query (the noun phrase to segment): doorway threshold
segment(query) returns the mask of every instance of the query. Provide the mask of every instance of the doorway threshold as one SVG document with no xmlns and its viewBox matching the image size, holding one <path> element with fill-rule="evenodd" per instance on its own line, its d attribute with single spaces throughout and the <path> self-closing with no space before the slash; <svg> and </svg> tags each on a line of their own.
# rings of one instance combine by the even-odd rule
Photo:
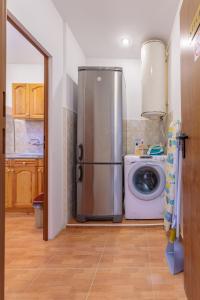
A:
<svg viewBox="0 0 200 300">
<path fill-rule="evenodd" d="M 84 223 L 80 223 L 78 222 L 73 218 L 71 218 L 66 226 L 67 227 L 160 227 L 164 225 L 164 221 L 162 220 L 129 220 L 123 219 L 122 223 L 114 223 L 111 221 L 88 221 Z"/>
</svg>

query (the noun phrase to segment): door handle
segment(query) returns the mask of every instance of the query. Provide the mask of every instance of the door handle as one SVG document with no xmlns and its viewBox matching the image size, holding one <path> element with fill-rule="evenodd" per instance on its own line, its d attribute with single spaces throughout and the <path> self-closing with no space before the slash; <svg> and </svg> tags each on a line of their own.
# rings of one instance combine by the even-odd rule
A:
<svg viewBox="0 0 200 300">
<path fill-rule="evenodd" d="M 184 160 L 186 157 L 186 146 L 185 141 L 190 138 L 189 137 L 188 135 L 184 133 L 180 133 L 179 137 L 178 135 L 177 138 L 181 143 L 182 149 L 182 156 Z"/>
<path fill-rule="evenodd" d="M 84 145 L 80 144 L 78 146 L 78 159 L 79 161 L 83 160 L 83 146 Z"/>
<path fill-rule="evenodd" d="M 82 182 L 83 178 L 83 167 L 81 166 L 78 167 L 79 175 L 77 179 L 77 182 Z"/>
</svg>

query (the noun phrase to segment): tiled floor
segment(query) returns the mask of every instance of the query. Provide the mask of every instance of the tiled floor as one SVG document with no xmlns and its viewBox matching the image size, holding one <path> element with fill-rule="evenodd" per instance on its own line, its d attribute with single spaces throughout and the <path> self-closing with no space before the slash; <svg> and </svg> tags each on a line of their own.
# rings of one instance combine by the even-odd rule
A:
<svg viewBox="0 0 200 300">
<path fill-rule="evenodd" d="M 111 300 L 170 300 L 185 300 L 183 285 L 183 275 L 173 276 L 169 274 L 164 257 L 164 250 L 166 243 L 165 234 L 161 228 L 69 228 L 65 230 L 53 241 L 43 242 L 41 230 L 34 229 L 32 216 L 17 215 L 19 216 L 7 216 L 6 237 L 6 300 L 37 300 Z"/>
</svg>

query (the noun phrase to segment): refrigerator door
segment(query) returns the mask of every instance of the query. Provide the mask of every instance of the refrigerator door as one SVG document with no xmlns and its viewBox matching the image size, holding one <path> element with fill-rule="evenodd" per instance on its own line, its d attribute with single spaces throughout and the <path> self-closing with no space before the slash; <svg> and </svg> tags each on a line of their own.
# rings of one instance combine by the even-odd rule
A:
<svg viewBox="0 0 200 300">
<path fill-rule="evenodd" d="M 123 129 L 122 118 L 123 113 L 122 108 L 123 83 L 122 71 L 118 70 L 92 69 L 87 70 L 79 70 L 79 86 L 78 109 L 78 148 L 77 161 L 87 163 L 121 163 L 123 154 L 122 127 Z"/>
<path fill-rule="evenodd" d="M 77 166 L 77 221 L 85 221 L 88 219 L 113 219 L 121 218 L 122 214 L 122 165 L 118 164 L 114 165 L 92 164 L 81 164 Z"/>
</svg>

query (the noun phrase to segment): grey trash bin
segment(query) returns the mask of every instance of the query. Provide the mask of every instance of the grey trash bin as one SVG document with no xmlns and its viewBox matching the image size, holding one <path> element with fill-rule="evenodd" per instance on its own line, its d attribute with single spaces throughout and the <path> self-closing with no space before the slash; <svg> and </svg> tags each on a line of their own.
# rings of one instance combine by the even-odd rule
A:
<svg viewBox="0 0 200 300">
<path fill-rule="evenodd" d="M 43 228 L 43 203 L 39 202 L 36 202 L 36 200 L 33 204 L 33 206 L 35 214 L 35 224 L 36 228 Z"/>
</svg>

